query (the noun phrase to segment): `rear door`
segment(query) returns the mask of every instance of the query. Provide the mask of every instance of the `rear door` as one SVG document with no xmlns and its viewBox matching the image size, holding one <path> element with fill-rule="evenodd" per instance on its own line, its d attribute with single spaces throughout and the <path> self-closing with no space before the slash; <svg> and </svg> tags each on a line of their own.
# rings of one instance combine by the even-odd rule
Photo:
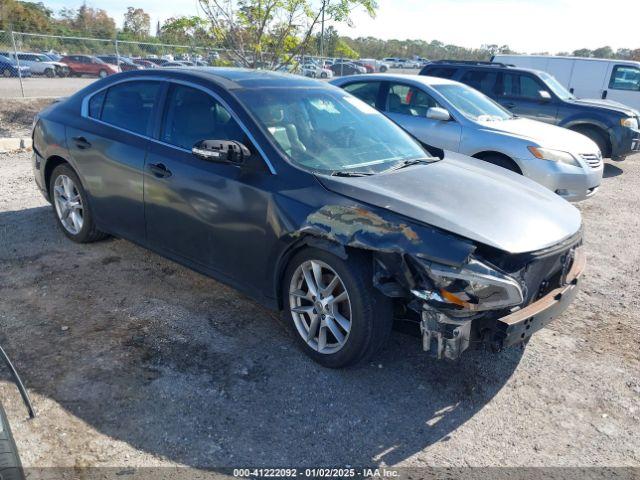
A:
<svg viewBox="0 0 640 480">
<path fill-rule="evenodd" d="M 570 91 L 579 98 L 592 99 L 598 99 L 602 98 L 607 87 L 607 75 L 609 71 L 610 62 L 606 61 L 588 60 L 575 60 L 570 86 Z"/>
<path fill-rule="evenodd" d="M 99 227 L 113 234 L 141 242 L 145 240 L 143 190 L 143 171 L 148 141 L 156 109 L 158 105 L 163 83 L 158 81 L 130 81 L 117 84 L 84 100 L 82 115 L 77 122 L 69 124 L 66 130 L 68 148 L 80 174 L 83 183 L 90 195 L 93 212 Z"/>
<path fill-rule="evenodd" d="M 444 121 L 430 119 L 426 117 L 428 109 L 434 107 L 443 108 L 427 91 L 401 82 L 388 82 L 383 110 L 385 114 L 417 138 L 428 145 L 447 150 L 458 151 L 461 137 L 461 125 L 454 120 Z"/>
<path fill-rule="evenodd" d="M 628 64 L 619 64 L 611 63 L 611 71 L 608 76 L 609 80 L 608 85 L 608 91 L 607 98 L 621 103 L 625 105 L 636 109 L 640 111 L 640 67 Z"/>
<path fill-rule="evenodd" d="M 459 81 L 481 92 L 495 100 L 497 99 L 497 88 L 499 73 L 497 70 L 485 69 L 470 69 L 462 74 Z"/>
<path fill-rule="evenodd" d="M 557 123 L 558 106 L 559 104 L 558 100 L 555 96 L 538 78 L 531 74 L 523 72 L 516 72 L 504 71 L 500 74 L 496 100 L 503 106 L 516 114 L 516 115 L 553 124 Z"/>
</svg>

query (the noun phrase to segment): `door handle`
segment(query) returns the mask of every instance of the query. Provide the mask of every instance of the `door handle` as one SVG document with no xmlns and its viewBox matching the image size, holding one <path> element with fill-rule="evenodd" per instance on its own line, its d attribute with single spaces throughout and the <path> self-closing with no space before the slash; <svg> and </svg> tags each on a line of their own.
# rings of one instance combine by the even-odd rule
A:
<svg viewBox="0 0 640 480">
<path fill-rule="evenodd" d="M 602 99 L 606 99 L 607 97 L 608 92 L 607 90 L 603 90 L 602 95 Z"/>
<path fill-rule="evenodd" d="M 79 149 L 86 149 L 91 148 L 91 144 L 85 137 L 81 136 L 77 136 L 72 138 L 76 145 Z"/>
<path fill-rule="evenodd" d="M 150 164 L 149 163 L 148 168 L 152 174 L 159 178 L 166 178 L 171 176 L 172 172 L 169 170 L 167 168 L 164 164 L 160 163 L 156 164 Z"/>
<path fill-rule="evenodd" d="M 516 107 L 515 103 L 507 103 L 503 106 L 505 106 L 505 108 L 510 109 L 514 109 Z"/>
</svg>

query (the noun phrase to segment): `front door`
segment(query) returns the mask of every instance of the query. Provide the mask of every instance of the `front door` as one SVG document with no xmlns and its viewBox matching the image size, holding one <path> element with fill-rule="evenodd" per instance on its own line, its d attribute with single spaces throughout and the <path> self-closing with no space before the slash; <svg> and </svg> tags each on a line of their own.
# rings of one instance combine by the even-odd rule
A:
<svg viewBox="0 0 640 480">
<path fill-rule="evenodd" d="M 532 75 L 522 73 L 515 72 L 511 73 L 502 73 L 499 82 L 497 90 L 497 100 L 501 105 L 509 110 L 516 115 L 547 123 L 556 124 L 558 116 L 558 101 L 554 94 L 537 78 Z"/>
<path fill-rule="evenodd" d="M 640 111 L 640 68 L 632 65 L 618 65 L 612 64 L 608 83 L 608 92 L 605 98 L 616 101 Z"/>
<path fill-rule="evenodd" d="M 213 271 L 240 285 L 257 285 L 264 279 L 256 273 L 262 270 L 267 257 L 266 252 L 256 250 L 256 244 L 272 245 L 271 231 L 266 227 L 269 195 L 265 185 L 274 177 L 259 167 L 264 165 L 243 131 L 227 109 L 207 91 L 180 84 L 171 84 L 166 99 L 158 140 L 150 143 L 144 174 L 145 215 L 148 242 L 150 246 L 173 257 L 179 257 L 205 269 Z M 242 142 L 253 152 L 257 168 L 245 169 L 234 165 L 203 160 L 191 154 L 192 147 L 201 140 L 232 140 Z"/>
<path fill-rule="evenodd" d="M 429 108 L 436 107 L 443 108 L 429 94 L 421 89 L 401 83 L 389 83 L 387 93 L 384 113 L 390 118 L 421 141 L 429 145 L 446 150 L 455 151 L 459 150 L 461 135 L 461 125 L 454 120 L 446 121 L 429 119 L 426 115 Z"/>
</svg>

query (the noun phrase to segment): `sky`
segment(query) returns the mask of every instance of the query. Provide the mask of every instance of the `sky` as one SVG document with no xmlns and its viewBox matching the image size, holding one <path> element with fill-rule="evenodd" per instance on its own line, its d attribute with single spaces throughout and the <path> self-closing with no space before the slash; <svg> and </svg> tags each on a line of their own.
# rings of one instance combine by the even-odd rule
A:
<svg viewBox="0 0 640 480">
<path fill-rule="evenodd" d="M 436 40 L 465 47 L 478 48 L 484 44 L 509 45 L 512 49 L 522 53 L 571 51 L 581 48 L 593 49 L 607 45 L 617 48 L 640 48 L 640 29 L 637 22 L 640 17 L 640 0 L 377 0 L 380 5 L 375 19 L 360 10 L 352 16 L 354 28 L 344 25 L 335 25 L 341 34 L 353 37 L 372 36 L 384 39 L 407 39 Z M 160 2 L 156 0 L 121 0 L 99 1 L 86 0 L 89 6 L 106 9 L 121 27 L 123 15 L 128 6 L 142 7 L 152 16 L 152 32 L 157 22 L 175 16 L 199 14 L 198 0 L 182 0 L 178 2 Z M 77 8 L 83 0 L 43 0 L 46 5 L 56 11 L 64 7 Z"/>
</svg>

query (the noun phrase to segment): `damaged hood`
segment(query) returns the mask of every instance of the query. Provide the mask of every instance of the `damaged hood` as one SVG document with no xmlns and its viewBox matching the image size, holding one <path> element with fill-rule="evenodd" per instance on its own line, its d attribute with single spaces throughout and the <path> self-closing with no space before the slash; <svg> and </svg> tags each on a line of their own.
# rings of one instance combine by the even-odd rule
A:
<svg viewBox="0 0 640 480">
<path fill-rule="evenodd" d="M 446 151 L 445 159 L 434 163 L 412 166 L 389 173 L 360 177 L 340 177 L 318 176 L 319 181 L 327 189 L 361 202 L 367 203 L 489 246 L 511 253 L 525 253 L 551 247 L 576 234 L 581 226 L 581 216 L 577 209 L 551 191 L 524 177 L 472 158 Z"/>
</svg>

